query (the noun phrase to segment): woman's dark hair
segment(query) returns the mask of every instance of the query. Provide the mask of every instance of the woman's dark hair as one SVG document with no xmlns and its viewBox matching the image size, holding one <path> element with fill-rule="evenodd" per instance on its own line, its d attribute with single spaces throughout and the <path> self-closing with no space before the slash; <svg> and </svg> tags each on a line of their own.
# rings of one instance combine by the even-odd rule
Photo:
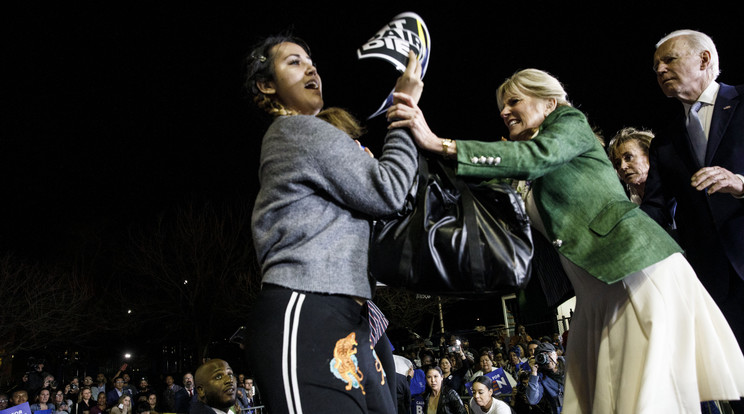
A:
<svg viewBox="0 0 744 414">
<path fill-rule="evenodd" d="M 289 112 L 278 103 L 271 100 L 259 90 L 257 83 L 272 81 L 275 79 L 274 66 L 274 54 L 272 49 L 276 46 L 282 43 L 293 43 L 298 45 L 303 48 L 308 55 L 311 55 L 309 47 L 305 41 L 291 34 L 280 34 L 271 36 L 265 38 L 256 44 L 246 58 L 246 76 L 245 87 L 249 95 L 254 101 L 257 106 L 272 115 L 285 115 Z"/>
<path fill-rule="evenodd" d="M 476 377 L 473 382 L 473 383 L 477 382 L 485 386 L 486 386 L 487 389 L 492 390 L 493 390 L 493 380 L 487 376 L 483 375 Z"/>
<path fill-rule="evenodd" d="M 432 370 L 436 370 L 440 375 L 441 376 L 443 376 L 443 373 L 440 367 L 436 365 L 430 365 L 425 369 L 425 373 L 427 373 Z"/>
<path fill-rule="evenodd" d="M 273 117 L 285 115 L 295 115 L 292 111 L 284 107 L 261 92 L 258 87 L 258 82 L 267 82 L 275 80 L 274 63 L 275 56 L 272 49 L 282 43 L 294 43 L 301 47 L 311 57 L 310 46 L 304 40 L 289 33 L 268 36 L 254 46 L 246 59 L 246 75 L 245 88 L 257 107 Z M 358 138 L 366 133 L 366 129 L 347 110 L 340 108 L 328 108 L 318 113 L 317 117 L 324 120 L 338 128 L 354 139 Z"/>
<path fill-rule="evenodd" d="M 151 411 L 151 408 L 148 402 L 144 401 L 139 401 L 136 405 L 135 414 L 140 414 Z"/>
<path fill-rule="evenodd" d="M 49 400 L 47 401 L 51 401 L 52 399 L 52 392 L 51 388 L 47 387 L 43 387 L 37 391 L 34 400 L 36 401 L 40 401 L 40 398 L 41 392 L 45 390 L 49 392 Z"/>
</svg>

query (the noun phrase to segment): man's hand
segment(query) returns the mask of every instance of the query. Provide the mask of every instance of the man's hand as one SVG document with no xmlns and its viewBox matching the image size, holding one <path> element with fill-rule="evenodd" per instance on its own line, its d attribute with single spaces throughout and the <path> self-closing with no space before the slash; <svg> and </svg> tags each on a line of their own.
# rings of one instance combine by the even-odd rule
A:
<svg viewBox="0 0 744 414">
<path fill-rule="evenodd" d="M 744 183 L 741 178 L 732 172 L 724 168 L 716 166 L 702 168 L 691 177 L 691 184 L 696 190 L 701 191 L 707 189 L 709 195 L 717 192 L 733 194 L 735 196 L 740 197 L 744 195 Z"/>
</svg>

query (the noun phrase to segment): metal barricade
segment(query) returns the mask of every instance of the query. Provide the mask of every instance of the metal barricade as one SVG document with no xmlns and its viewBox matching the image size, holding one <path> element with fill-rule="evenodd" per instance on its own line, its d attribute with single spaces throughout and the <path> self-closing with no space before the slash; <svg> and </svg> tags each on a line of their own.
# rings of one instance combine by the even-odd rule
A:
<svg viewBox="0 0 744 414">
<path fill-rule="evenodd" d="M 244 408 L 240 410 L 240 414 L 268 414 L 268 412 L 264 410 L 264 406 L 260 404 L 260 406 L 251 407 L 247 408 Z"/>
</svg>

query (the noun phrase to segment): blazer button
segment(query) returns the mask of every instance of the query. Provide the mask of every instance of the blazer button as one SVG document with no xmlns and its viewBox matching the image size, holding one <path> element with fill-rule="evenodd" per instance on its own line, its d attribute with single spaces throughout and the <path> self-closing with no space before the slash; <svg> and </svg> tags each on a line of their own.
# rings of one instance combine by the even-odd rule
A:
<svg viewBox="0 0 744 414">
<path fill-rule="evenodd" d="M 471 160 L 472 163 L 477 164 L 479 163 L 479 158 L 477 157 L 472 157 Z"/>
<path fill-rule="evenodd" d="M 487 162 L 487 158 L 485 156 L 481 156 L 479 160 L 480 163 L 485 164 Z"/>
<path fill-rule="evenodd" d="M 559 248 L 562 246 L 563 242 L 561 239 L 557 239 L 553 241 L 552 244 L 554 247 Z"/>
<path fill-rule="evenodd" d="M 494 160 L 494 165 L 496 165 L 500 164 L 501 160 L 502 160 L 501 157 L 495 157 Z"/>
</svg>

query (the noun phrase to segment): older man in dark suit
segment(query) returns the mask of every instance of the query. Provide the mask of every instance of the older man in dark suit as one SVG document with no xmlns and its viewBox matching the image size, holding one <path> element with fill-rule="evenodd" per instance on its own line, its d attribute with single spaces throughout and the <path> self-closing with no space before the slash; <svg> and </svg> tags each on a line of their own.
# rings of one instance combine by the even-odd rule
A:
<svg viewBox="0 0 744 414">
<path fill-rule="evenodd" d="M 654 57 L 654 67 L 659 85 L 666 96 L 676 98 L 682 103 L 684 111 L 666 130 L 660 132 L 652 142 L 649 155 L 650 166 L 642 208 L 661 224 L 667 224 L 671 220 L 665 207 L 670 200 L 676 201 L 675 221 L 678 229 L 679 240 L 689 261 L 703 284 L 724 313 L 741 347 L 744 348 L 744 102 L 744 85 L 732 86 L 715 82 L 720 72 L 716 48 L 711 38 L 701 32 L 680 29 L 659 40 Z"/>
</svg>

